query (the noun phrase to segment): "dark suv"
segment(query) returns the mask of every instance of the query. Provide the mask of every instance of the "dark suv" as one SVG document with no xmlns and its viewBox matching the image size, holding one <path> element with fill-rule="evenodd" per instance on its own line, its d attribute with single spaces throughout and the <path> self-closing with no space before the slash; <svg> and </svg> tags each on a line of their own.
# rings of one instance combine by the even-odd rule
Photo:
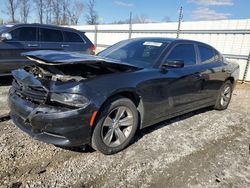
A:
<svg viewBox="0 0 250 188">
<path fill-rule="evenodd" d="M 10 25 L 6 25 L 0 26 L 0 76 L 9 75 L 12 70 L 17 69 L 32 62 L 19 54 L 29 51 L 38 50 L 52 50 L 69 51 L 73 51 L 90 54 L 94 54 L 95 47 L 90 40 L 86 37 L 84 33 L 70 28 L 55 26 L 51 25 L 33 24 L 14 24 Z"/>
</svg>

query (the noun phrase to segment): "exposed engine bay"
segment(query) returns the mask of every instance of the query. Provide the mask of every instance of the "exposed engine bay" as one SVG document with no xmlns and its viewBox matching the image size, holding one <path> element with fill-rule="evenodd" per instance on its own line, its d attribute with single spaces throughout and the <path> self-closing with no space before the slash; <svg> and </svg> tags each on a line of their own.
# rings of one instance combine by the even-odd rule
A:
<svg viewBox="0 0 250 188">
<path fill-rule="evenodd" d="M 119 66 L 112 66 L 105 65 L 105 67 L 102 63 L 98 63 L 96 64 L 86 65 L 82 64 L 68 65 L 61 65 L 57 66 L 49 65 L 50 66 L 44 65 L 35 65 L 23 68 L 27 71 L 31 73 L 35 76 L 41 78 L 56 81 L 66 82 L 69 81 L 79 81 L 94 78 L 97 76 L 107 74 L 119 72 L 124 72 L 131 71 L 131 68 L 126 68 Z"/>
<path fill-rule="evenodd" d="M 123 63 L 110 60 L 102 59 L 97 56 L 92 56 L 84 54 L 63 52 L 51 51 L 36 51 L 34 52 L 29 52 L 24 54 L 27 58 L 35 62 L 35 65 L 30 66 L 23 68 L 28 72 L 39 78 L 43 78 L 43 79 L 63 82 L 72 81 L 79 81 L 97 77 L 98 76 L 112 73 L 123 72 L 127 72 L 138 69 L 140 68 L 131 65 L 123 64 Z M 57 59 L 58 56 L 61 59 Z"/>
</svg>

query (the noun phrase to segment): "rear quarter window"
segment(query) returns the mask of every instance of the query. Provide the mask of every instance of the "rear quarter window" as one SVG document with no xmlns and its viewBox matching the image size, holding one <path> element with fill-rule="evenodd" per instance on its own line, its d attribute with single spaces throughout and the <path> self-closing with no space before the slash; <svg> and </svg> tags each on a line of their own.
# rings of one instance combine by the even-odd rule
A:
<svg viewBox="0 0 250 188">
<path fill-rule="evenodd" d="M 84 41 L 83 40 L 79 35 L 79 34 L 73 32 L 69 32 L 65 31 L 63 32 L 64 34 L 64 41 L 66 42 L 81 43 L 86 42 Z"/>
<path fill-rule="evenodd" d="M 215 61 L 217 62 L 218 61 L 222 61 L 223 59 L 220 53 L 215 50 L 214 49 L 215 53 Z"/>
<path fill-rule="evenodd" d="M 198 47 L 200 55 L 201 63 L 211 63 L 215 61 L 217 59 L 219 58 L 215 56 L 217 56 L 219 55 L 215 53 L 214 49 L 213 49 L 209 47 L 198 45 Z"/>
</svg>

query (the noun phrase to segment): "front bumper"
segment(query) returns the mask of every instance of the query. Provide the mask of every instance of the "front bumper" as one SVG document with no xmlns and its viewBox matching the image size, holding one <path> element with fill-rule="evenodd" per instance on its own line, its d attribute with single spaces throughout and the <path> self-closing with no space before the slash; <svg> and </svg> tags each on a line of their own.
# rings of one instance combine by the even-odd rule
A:
<svg viewBox="0 0 250 188">
<path fill-rule="evenodd" d="M 95 108 L 91 105 L 83 109 L 69 109 L 44 105 L 38 105 L 31 102 L 27 100 L 23 99 L 16 95 L 14 91 L 11 88 L 9 95 L 9 99 L 10 115 L 14 123 L 22 130 L 27 133 L 35 139 L 48 143 L 56 145 L 68 147 L 79 146 L 90 143 L 91 134 L 91 130 L 90 123 L 91 116 Z"/>
</svg>

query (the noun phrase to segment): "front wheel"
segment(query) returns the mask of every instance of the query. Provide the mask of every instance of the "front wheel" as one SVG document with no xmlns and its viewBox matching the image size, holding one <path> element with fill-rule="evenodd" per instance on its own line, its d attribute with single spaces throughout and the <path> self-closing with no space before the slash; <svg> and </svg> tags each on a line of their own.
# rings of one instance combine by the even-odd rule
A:
<svg viewBox="0 0 250 188">
<path fill-rule="evenodd" d="M 108 155 L 116 153 L 124 149 L 130 142 L 134 136 L 138 126 L 138 112 L 135 105 L 130 99 L 121 97 L 117 97 L 108 101 L 101 110 L 96 123 L 92 136 L 92 147 L 97 150 L 103 153 Z"/>
<path fill-rule="evenodd" d="M 226 81 L 221 88 L 217 97 L 217 100 L 215 105 L 214 108 L 218 110 L 223 110 L 227 109 L 228 106 L 230 102 L 232 95 L 233 90 L 232 83 L 230 81 Z"/>
</svg>

